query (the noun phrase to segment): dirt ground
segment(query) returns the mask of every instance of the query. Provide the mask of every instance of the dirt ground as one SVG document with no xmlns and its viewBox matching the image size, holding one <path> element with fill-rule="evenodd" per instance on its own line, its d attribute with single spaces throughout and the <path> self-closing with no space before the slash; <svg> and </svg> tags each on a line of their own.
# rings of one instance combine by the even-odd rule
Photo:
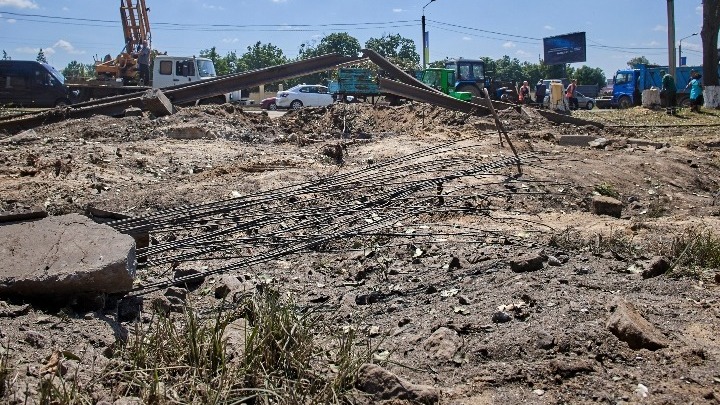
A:
<svg viewBox="0 0 720 405">
<path fill-rule="evenodd" d="M 538 158 L 524 167 L 518 185 L 499 185 L 509 196 L 466 198 L 484 209 L 464 213 L 428 212 L 404 218 L 396 234 L 331 249 L 296 253 L 234 272 L 247 280 L 270 279 L 279 291 L 293 296 L 298 305 L 317 307 L 336 328 L 354 328 L 373 343 L 375 361 L 404 379 L 438 388 L 442 404 L 599 403 L 720 403 L 720 268 L 675 266 L 669 273 L 645 279 L 641 273 L 656 255 L 671 255 L 672 242 L 694 230 L 720 232 L 720 116 L 714 111 L 670 117 L 660 110 L 638 109 L 576 112 L 572 115 L 606 124 L 606 128 L 551 123 L 539 116 L 507 111 L 499 113 L 513 144 L 522 153 L 531 153 Z M 52 215 L 87 212 L 88 207 L 135 216 L 188 205 L 251 195 L 353 172 L 451 141 L 467 146 L 460 154 L 468 161 L 489 162 L 513 155 L 505 142 L 502 147 L 492 121 L 417 104 L 394 107 L 352 104 L 290 112 L 276 119 L 228 105 L 188 108 L 168 117 L 91 118 L 48 125 L 16 135 L 0 135 L 0 212 L 42 208 Z M 0 353 L 10 360 L 9 386 L 0 403 L 36 403 L 40 378 L 54 350 L 77 353 L 78 381 L 98 387 L 96 399 L 113 400 L 118 395 L 94 379 L 119 333 L 131 327 L 102 311 L 76 312 L 0 300 Z M 665 344 L 660 349 L 632 348 L 607 326 L 622 298 L 658 332 Z M 599 192 L 613 195 L 624 205 L 620 219 L 592 213 L 592 198 Z M 213 275 L 187 298 L 196 308 L 217 306 L 211 287 L 221 276 Z M 600 147 L 559 145 L 563 135 L 591 135 L 609 140 Z M 512 271 L 512 263 L 527 254 L 544 257 L 542 268 L 525 272 Z M 160 270 L 150 267 L 139 272 L 139 282 L 155 277 Z M 475 177 L 464 182 L 470 193 L 478 191 Z M 424 230 L 428 237 L 414 239 L 402 235 Z"/>
</svg>

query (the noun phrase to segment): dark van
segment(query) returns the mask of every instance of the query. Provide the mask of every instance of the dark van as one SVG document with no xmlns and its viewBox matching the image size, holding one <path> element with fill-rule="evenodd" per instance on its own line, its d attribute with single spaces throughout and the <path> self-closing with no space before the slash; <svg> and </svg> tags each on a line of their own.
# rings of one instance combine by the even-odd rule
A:
<svg viewBox="0 0 720 405">
<path fill-rule="evenodd" d="M 0 105 L 22 107 L 52 107 L 70 105 L 70 95 L 69 90 L 65 85 L 65 79 L 63 75 L 50 65 L 33 61 L 0 60 Z"/>
</svg>

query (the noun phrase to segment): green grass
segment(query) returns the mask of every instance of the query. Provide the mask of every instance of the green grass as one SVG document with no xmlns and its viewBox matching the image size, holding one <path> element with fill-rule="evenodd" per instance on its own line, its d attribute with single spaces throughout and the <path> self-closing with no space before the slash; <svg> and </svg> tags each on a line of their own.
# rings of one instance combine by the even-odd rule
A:
<svg viewBox="0 0 720 405">
<path fill-rule="evenodd" d="M 696 277 L 700 276 L 703 270 L 708 269 L 716 269 L 720 268 L 720 236 L 709 229 L 689 228 L 674 239 L 671 245 L 669 255 L 673 261 L 671 273 L 675 275 L 682 276 L 686 275 Z"/>
<path fill-rule="evenodd" d="M 595 192 L 596 192 L 601 195 L 610 197 L 618 199 L 620 196 L 619 192 L 618 192 L 612 184 L 606 183 L 601 183 L 603 184 L 596 185 L 594 188 Z"/>
</svg>

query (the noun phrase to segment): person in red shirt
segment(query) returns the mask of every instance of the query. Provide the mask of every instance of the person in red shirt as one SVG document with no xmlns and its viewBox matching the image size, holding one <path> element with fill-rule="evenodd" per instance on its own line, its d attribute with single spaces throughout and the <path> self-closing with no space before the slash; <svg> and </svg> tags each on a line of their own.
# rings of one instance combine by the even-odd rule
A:
<svg viewBox="0 0 720 405">
<path fill-rule="evenodd" d="M 577 80 L 573 79 L 571 83 L 568 86 L 566 90 L 566 97 L 568 98 L 569 106 L 571 110 L 575 110 L 579 109 L 579 102 L 576 95 L 577 87 Z"/>
</svg>

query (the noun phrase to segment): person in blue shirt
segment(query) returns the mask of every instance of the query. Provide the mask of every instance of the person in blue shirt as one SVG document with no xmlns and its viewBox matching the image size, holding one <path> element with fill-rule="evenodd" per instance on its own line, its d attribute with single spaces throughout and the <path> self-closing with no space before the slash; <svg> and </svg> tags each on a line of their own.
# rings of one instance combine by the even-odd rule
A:
<svg viewBox="0 0 720 405">
<path fill-rule="evenodd" d="M 698 72 L 692 71 L 692 78 L 686 87 L 686 89 L 690 88 L 690 95 L 691 111 L 700 112 L 700 107 L 704 102 L 703 92 L 701 83 L 700 79 L 701 77 Z"/>
</svg>

